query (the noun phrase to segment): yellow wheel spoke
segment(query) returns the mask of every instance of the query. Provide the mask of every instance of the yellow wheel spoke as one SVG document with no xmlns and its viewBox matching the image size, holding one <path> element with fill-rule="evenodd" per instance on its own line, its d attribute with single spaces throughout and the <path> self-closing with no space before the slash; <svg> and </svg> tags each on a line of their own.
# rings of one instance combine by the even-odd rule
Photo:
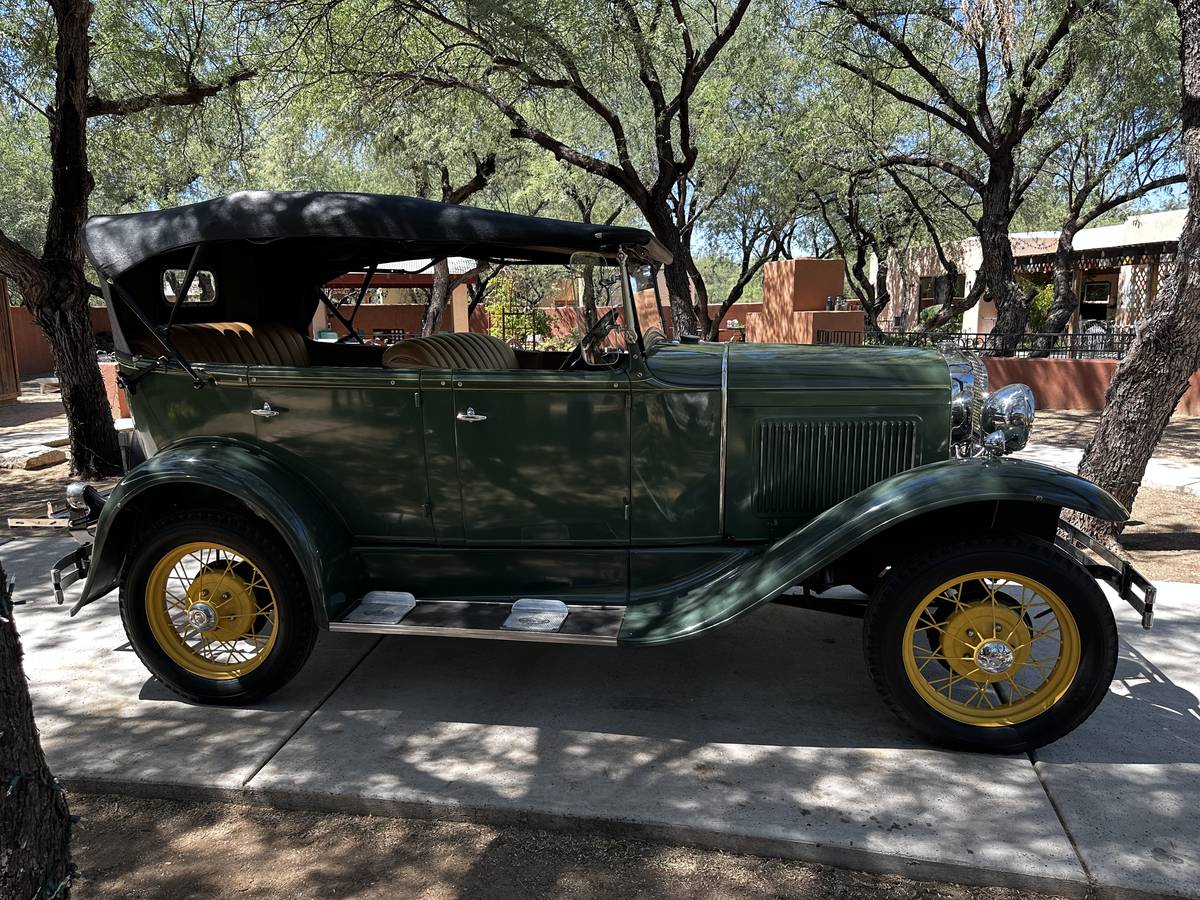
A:
<svg viewBox="0 0 1200 900">
<path fill-rule="evenodd" d="M 903 656 L 905 671 L 918 694 L 935 709 L 958 721 L 977 726 L 1015 724 L 1039 715 L 1062 698 L 1078 671 L 1081 652 L 1080 632 L 1066 603 L 1046 585 L 1018 573 L 989 571 L 966 573 L 931 590 L 913 610 L 905 631 Z M 936 661 L 947 667 L 945 674 L 930 665 Z"/>
<path fill-rule="evenodd" d="M 258 666 L 272 652 L 279 629 L 274 591 L 263 572 L 252 560 L 226 546 L 205 540 L 181 545 L 166 553 L 155 565 L 146 583 L 145 609 L 153 636 L 172 662 L 194 675 L 217 680 L 240 677 Z M 203 630 L 192 623 L 202 624 Z"/>
</svg>

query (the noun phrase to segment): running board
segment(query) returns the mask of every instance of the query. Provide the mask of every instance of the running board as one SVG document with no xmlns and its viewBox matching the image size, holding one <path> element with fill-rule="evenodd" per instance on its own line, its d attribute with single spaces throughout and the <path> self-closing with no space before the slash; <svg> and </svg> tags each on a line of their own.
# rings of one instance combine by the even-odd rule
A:
<svg viewBox="0 0 1200 900">
<path fill-rule="evenodd" d="M 571 606 L 555 599 L 525 598 L 512 602 L 441 600 L 418 601 L 407 592 L 373 591 L 364 596 L 356 606 L 340 620 L 330 623 L 330 630 L 340 632 L 458 637 L 581 644 L 616 644 L 624 611 L 624 606 Z"/>
</svg>

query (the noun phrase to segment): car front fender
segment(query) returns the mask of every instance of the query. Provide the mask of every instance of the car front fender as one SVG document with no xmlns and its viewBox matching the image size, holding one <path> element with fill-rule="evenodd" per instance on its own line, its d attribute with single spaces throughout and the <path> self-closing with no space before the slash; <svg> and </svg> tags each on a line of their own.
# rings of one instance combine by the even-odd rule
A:
<svg viewBox="0 0 1200 900">
<path fill-rule="evenodd" d="M 139 510 L 178 508 L 183 486 L 216 493 L 224 506 L 241 507 L 270 524 L 290 549 L 308 586 L 318 624 L 327 624 L 330 612 L 345 604 L 347 588 L 353 584 L 354 574 L 350 556 L 351 538 L 343 520 L 314 487 L 257 448 L 236 441 L 209 440 L 179 444 L 148 459 L 127 475 L 111 493 L 99 516 L 87 579 L 81 597 L 71 611 L 72 615 L 119 584 L 127 555 L 140 538 L 136 529 L 147 525 Z"/>
<path fill-rule="evenodd" d="M 770 601 L 792 585 L 818 572 L 867 540 L 915 516 L 956 505 L 986 501 L 1021 501 L 1072 509 L 1103 520 L 1124 521 L 1129 514 L 1109 493 L 1083 477 L 1045 465 L 1016 459 L 947 460 L 912 469 L 878 483 L 828 509 L 757 555 L 686 593 L 630 605 L 621 627 L 620 642 L 630 644 L 658 644 L 696 636 Z"/>
</svg>

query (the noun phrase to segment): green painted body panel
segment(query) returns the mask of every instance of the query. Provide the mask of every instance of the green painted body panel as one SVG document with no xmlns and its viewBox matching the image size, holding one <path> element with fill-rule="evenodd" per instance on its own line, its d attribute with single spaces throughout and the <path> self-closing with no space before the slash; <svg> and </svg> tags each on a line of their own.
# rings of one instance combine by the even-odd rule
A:
<svg viewBox="0 0 1200 900">
<path fill-rule="evenodd" d="M 965 503 L 992 500 L 1019 500 L 1078 510 L 1105 520 L 1124 520 L 1128 514 L 1112 496 L 1086 479 L 1040 464 L 1010 459 L 948 460 L 913 469 L 878 484 L 830 508 L 757 555 L 684 592 L 630 606 L 622 623 L 620 639 L 629 644 L 658 644 L 691 637 L 728 622 L 770 600 L 871 537 L 921 513 Z"/>
<path fill-rule="evenodd" d="M 342 516 L 312 485 L 258 447 L 226 439 L 199 439 L 180 443 L 148 459 L 125 476 L 109 496 L 98 523 L 89 574 L 76 610 L 117 586 L 127 546 L 139 539 L 131 511 L 137 502 L 160 490 L 165 501 L 183 485 L 210 487 L 244 503 L 282 536 L 297 560 L 313 599 L 318 620 L 323 624 L 361 594 L 361 575 L 351 553 L 351 534 Z"/>
<path fill-rule="evenodd" d="M 563 546 L 606 544 L 624 546 L 629 542 L 629 379 L 623 371 L 571 371 L 513 370 L 509 371 L 453 371 L 451 386 L 456 414 L 473 410 L 485 420 L 472 422 L 453 417 L 436 423 L 426 416 L 426 427 L 453 429 L 458 461 L 458 478 L 462 499 L 464 537 L 468 545 L 491 544 Z"/>
<path fill-rule="evenodd" d="M 253 403 L 246 366 L 198 366 L 197 371 L 212 378 L 214 383 L 198 390 L 194 387 L 190 377 L 177 367 L 153 372 L 140 379 L 129 393 L 129 402 L 143 448 L 150 455 L 190 438 L 219 436 L 252 442 L 255 438 L 255 418 L 248 414 Z M 123 362 L 119 369 L 127 379 L 137 371 L 137 367 Z"/>
<path fill-rule="evenodd" d="M 578 604 L 628 604 L 620 640 L 629 643 L 658 643 L 690 637 L 753 609 L 881 531 L 932 509 L 990 499 L 1019 500 L 1077 509 L 1105 518 L 1124 519 L 1125 512 L 1100 488 L 1065 472 L 1018 461 L 949 461 L 949 371 L 938 353 L 904 348 L 836 348 L 652 341 L 645 356 L 626 359 L 627 367 L 573 371 L 332 368 L 202 367 L 216 382 L 198 391 L 176 367 L 146 374 L 130 397 L 140 436 L 151 457 L 118 484 L 100 519 L 84 603 L 116 584 L 135 523 L 125 512 L 150 495 L 182 483 L 207 486 L 241 500 L 279 531 L 300 561 L 323 623 L 368 590 L 410 590 L 420 598 L 503 599 L 550 596 Z M 250 414 L 266 403 L 280 414 L 266 419 Z M 458 416 L 470 410 L 486 419 L 467 423 Z"/>
<path fill-rule="evenodd" d="M 420 380 L 417 372 L 322 367 L 302 368 L 255 367 L 251 375 L 252 403 L 242 412 L 255 423 L 256 439 L 285 465 L 315 485 L 326 497 L 335 498 L 353 534 L 364 537 L 388 537 L 409 542 L 434 540 L 434 527 L 424 508 L 428 497 L 419 400 Z M 251 408 L 260 409 L 267 402 L 279 415 L 267 418 L 248 415 Z"/>
</svg>

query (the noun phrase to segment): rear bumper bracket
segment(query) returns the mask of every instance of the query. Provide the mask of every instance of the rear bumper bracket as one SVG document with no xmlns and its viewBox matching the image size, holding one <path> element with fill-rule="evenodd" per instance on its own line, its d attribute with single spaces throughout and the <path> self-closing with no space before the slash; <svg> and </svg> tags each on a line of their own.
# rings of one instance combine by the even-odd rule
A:
<svg viewBox="0 0 1200 900">
<path fill-rule="evenodd" d="M 64 604 L 64 589 L 87 576 L 90 562 L 90 546 L 80 546 L 56 562 L 50 571 L 53 591 L 58 605 Z"/>
<path fill-rule="evenodd" d="M 1057 527 L 1056 545 L 1073 558 L 1096 578 L 1110 584 L 1122 599 L 1141 615 L 1143 628 L 1148 630 L 1152 627 L 1156 595 L 1156 587 L 1128 563 L 1119 557 L 1108 548 L 1075 526 L 1060 520 Z M 1104 561 L 1098 564 L 1088 553 Z"/>
</svg>

